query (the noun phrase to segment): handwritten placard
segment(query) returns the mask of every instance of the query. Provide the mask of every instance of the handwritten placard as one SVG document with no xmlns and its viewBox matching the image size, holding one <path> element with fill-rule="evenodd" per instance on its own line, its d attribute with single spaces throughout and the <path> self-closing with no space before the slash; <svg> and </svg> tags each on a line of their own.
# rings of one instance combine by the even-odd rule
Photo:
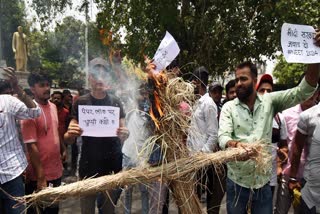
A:
<svg viewBox="0 0 320 214">
<path fill-rule="evenodd" d="M 173 37 L 169 32 L 166 32 L 165 36 L 161 42 L 154 56 L 154 63 L 156 66 L 156 72 L 158 72 L 165 69 L 176 57 L 179 54 L 180 50 L 180 49 L 177 43 Z"/>
<path fill-rule="evenodd" d="M 78 109 L 79 117 L 79 125 L 83 130 L 82 136 L 101 137 L 112 137 L 117 136 L 116 132 L 119 127 L 120 109 L 119 107 L 105 106 L 79 105 Z"/>
<path fill-rule="evenodd" d="M 303 25 L 299 25 L 284 23 L 282 27 L 281 34 L 281 44 L 286 61 L 290 63 L 320 63 L 320 48 L 314 44 L 314 37 L 316 33 L 314 28 L 311 26 Z"/>
</svg>

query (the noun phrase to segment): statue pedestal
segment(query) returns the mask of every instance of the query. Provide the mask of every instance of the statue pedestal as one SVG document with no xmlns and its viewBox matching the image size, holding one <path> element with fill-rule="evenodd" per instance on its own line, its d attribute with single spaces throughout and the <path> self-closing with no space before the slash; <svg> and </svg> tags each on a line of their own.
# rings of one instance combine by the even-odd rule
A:
<svg viewBox="0 0 320 214">
<path fill-rule="evenodd" d="M 25 88 L 29 88 L 28 81 L 27 82 L 28 78 L 28 77 L 30 73 L 31 72 L 25 71 L 16 71 L 15 73 L 17 78 L 19 82 L 19 84 L 23 89 Z"/>
</svg>

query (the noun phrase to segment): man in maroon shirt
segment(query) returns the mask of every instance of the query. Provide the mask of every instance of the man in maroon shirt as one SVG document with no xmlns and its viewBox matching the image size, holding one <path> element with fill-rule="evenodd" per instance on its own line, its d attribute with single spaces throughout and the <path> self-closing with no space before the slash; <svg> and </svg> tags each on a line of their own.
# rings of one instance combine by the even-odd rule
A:
<svg viewBox="0 0 320 214">
<path fill-rule="evenodd" d="M 51 100 L 57 107 L 59 125 L 58 126 L 59 136 L 63 139 L 64 134 L 67 130 L 68 125 L 69 121 L 69 114 L 70 114 L 69 110 L 64 107 L 63 104 L 63 96 L 62 92 L 58 91 L 54 91 L 51 96 Z"/>
</svg>

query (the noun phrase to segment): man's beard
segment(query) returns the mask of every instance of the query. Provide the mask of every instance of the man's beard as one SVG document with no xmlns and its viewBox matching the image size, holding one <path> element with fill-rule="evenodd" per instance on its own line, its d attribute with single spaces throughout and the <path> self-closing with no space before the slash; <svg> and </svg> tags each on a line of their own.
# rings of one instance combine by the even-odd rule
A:
<svg viewBox="0 0 320 214">
<path fill-rule="evenodd" d="M 253 82 L 250 86 L 249 84 L 249 87 L 240 87 L 239 89 L 239 86 L 236 90 L 236 92 L 238 99 L 242 102 L 243 102 L 247 101 L 249 97 L 253 92 Z"/>
<path fill-rule="evenodd" d="M 195 87 L 194 90 L 194 94 L 197 95 L 200 93 L 199 90 L 200 92 L 199 87 Z"/>
</svg>

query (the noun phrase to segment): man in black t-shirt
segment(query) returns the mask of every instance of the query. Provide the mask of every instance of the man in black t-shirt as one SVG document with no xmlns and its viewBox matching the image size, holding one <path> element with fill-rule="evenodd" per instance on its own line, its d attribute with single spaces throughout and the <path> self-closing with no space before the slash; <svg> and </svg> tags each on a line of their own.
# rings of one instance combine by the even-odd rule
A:
<svg viewBox="0 0 320 214">
<path fill-rule="evenodd" d="M 79 97 L 75 103 L 72 110 L 72 119 L 67 131 L 64 136 L 65 140 L 71 143 L 75 142 L 74 138 L 81 136 L 82 130 L 78 124 L 78 106 L 81 105 L 106 106 L 120 107 L 120 126 L 117 131 L 117 137 L 82 137 L 82 143 L 81 156 L 79 164 L 79 175 L 81 179 L 106 175 L 119 172 L 122 168 L 122 162 L 121 143 L 128 137 L 129 133 L 128 129 L 125 126 L 125 115 L 122 104 L 119 99 L 113 95 L 107 93 L 106 90 L 114 80 L 111 71 L 107 62 L 101 58 L 94 58 L 90 63 L 89 82 L 91 86 L 92 90 L 89 94 Z M 114 204 L 116 204 L 117 194 L 117 190 L 108 191 L 108 194 L 103 194 L 103 199 L 104 201 L 98 209 L 104 213 L 114 213 Z M 95 204 L 98 194 L 81 198 L 81 212 L 87 214 L 95 213 Z"/>
</svg>

